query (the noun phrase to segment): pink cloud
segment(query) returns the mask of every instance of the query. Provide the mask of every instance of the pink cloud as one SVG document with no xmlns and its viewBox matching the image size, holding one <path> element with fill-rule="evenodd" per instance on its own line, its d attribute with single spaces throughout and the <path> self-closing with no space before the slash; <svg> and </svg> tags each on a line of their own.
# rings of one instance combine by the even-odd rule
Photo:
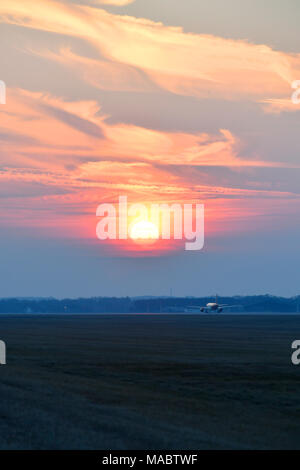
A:
<svg viewBox="0 0 300 470">
<path fill-rule="evenodd" d="M 157 86 L 174 93 L 199 97 L 210 97 L 228 99 L 245 99 L 259 102 L 268 99 L 284 99 L 289 93 L 291 82 L 300 75 L 300 54 L 292 54 L 274 50 L 266 45 L 260 45 L 208 35 L 186 33 L 179 27 L 172 27 L 144 19 L 112 14 L 104 10 L 80 5 L 69 5 L 49 0 L 37 3 L 33 0 L 29 0 L 25 3 L 19 0 L 11 0 L 0 5 L 0 16 L 4 22 L 80 38 L 98 50 L 102 58 L 93 61 L 64 50 L 57 54 L 52 54 L 52 58 L 61 62 L 67 57 L 66 64 L 71 66 L 89 82 L 99 87 L 125 88 L 134 87 L 138 90 Z M 50 57 L 50 53 L 41 51 L 46 57 Z M 86 69 L 81 68 L 86 64 Z"/>
<path fill-rule="evenodd" d="M 205 167 L 226 166 L 237 170 L 282 165 L 241 157 L 243 147 L 238 137 L 228 130 L 220 130 L 217 135 L 209 134 L 169 133 L 121 123 L 109 124 L 99 105 L 94 101 L 67 101 L 46 93 L 10 89 L 7 104 L 0 116 L 1 163 L 0 184 L 2 188 L 0 215 L 3 225 L 27 227 L 31 230 L 51 236 L 68 236 L 95 239 L 95 210 L 99 203 L 117 201 L 119 194 L 126 194 L 131 202 L 208 202 L 207 218 L 209 230 L 214 230 L 216 218 L 224 223 L 224 231 L 230 223 L 238 224 L 248 217 L 249 223 L 256 216 L 270 213 L 276 200 L 277 211 L 286 210 L 296 213 L 299 208 L 299 196 L 288 192 L 256 189 L 235 188 L 206 181 Z M 183 167 L 190 169 L 198 167 L 203 169 L 198 178 L 190 178 L 189 173 L 179 170 Z"/>
<path fill-rule="evenodd" d="M 90 3 L 96 5 L 101 5 L 101 4 L 105 5 L 124 6 L 135 2 L 135 0 L 90 0 Z"/>
</svg>

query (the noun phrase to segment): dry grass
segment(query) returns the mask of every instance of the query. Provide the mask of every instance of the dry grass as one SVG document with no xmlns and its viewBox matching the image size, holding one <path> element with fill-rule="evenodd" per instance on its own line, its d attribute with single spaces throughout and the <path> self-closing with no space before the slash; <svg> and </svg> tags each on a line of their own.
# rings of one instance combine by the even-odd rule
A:
<svg viewBox="0 0 300 470">
<path fill-rule="evenodd" d="M 164 449 L 299 448 L 300 418 L 299 392 L 300 388 L 300 368 L 291 364 L 291 341 L 300 338 L 300 316 L 247 316 L 147 315 L 96 315 L 56 316 L 11 315 L 0 317 L 0 338 L 7 342 L 7 366 L 0 366 L 0 449 Z"/>
</svg>

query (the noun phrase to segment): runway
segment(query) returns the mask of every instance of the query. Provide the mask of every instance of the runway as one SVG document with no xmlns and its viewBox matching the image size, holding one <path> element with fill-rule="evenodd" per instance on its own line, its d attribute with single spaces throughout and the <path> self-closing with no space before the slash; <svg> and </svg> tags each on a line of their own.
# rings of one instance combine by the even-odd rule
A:
<svg viewBox="0 0 300 470">
<path fill-rule="evenodd" d="M 300 419 L 299 408 L 300 367 L 291 364 L 291 344 L 294 339 L 300 339 L 300 315 L 231 315 L 222 313 L 214 315 L 179 314 L 157 315 L 144 314 L 126 315 L 2 315 L 0 321 L 0 339 L 5 341 L 7 346 L 7 365 L 0 367 L 0 448 L 21 449 L 198 449 L 299 448 Z"/>
</svg>

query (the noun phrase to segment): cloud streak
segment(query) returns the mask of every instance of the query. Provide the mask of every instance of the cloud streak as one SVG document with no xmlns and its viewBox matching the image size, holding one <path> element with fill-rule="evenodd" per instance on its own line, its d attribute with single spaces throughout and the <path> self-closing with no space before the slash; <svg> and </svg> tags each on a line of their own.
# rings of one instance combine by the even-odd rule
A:
<svg viewBox="0 0 300 470">
<path fill-rule="evenodd" d="M 44 227 L 47 216 L 47 227 L 56 217 L 56 224 L 62 228 L 74 223 L 81 235 L 80 223 L 85 226 L 84 217 L 91 217 L 99 203 L 106 201 L 115 202 L 120 194 L 127 194 L 132 202 L 200 202 L 210 201 L 208 218 L 213 217 L 220 200 L 238 214 L 242 199 L 289 201 L 292 209 L 299 205 L 299 195 L 271 188 L 259 189 L 232 186 L 232 179 L 226 185 L 226 177 L 208 176 L 208 169 L 229 167 L 233 171 L 252 171 L 263 168 L 279 168 L 287 165 L 240 157 L 242 146 L 240 140 L 228 130 L 221 130 L 217 135 L 207 134 L 168 133 L 125 124 L 108 124 L 98 104 L 92 101 L 68 102 L 45 93 L 31 92 L 24 90 L 10 90 L 8 104 L 0 119 L 0 137 L 5 123 L 6 128 L 5 139 L 2 143 L 0 182 L 6 193 L 6 204 L 1 208 L 2 220 L 9 224 L 28 223 L 23 220 L 31 210 L 30 222 Z M 27 139 L 16 137 L 15 128 L 20 128 Z M 92 236 L 93 219 L 85 236 Z M 66 222 L 62 215 L 67 213 L 68 217 Z M 243 217 L 247 216 L 244 208 Z"/>
<path fill-rule="evenodd" d="M 185 33 L 180 27 L 172 27 L 144 19 L 112 14 L 104 10 L 85 6 L 65 4 L 49 0 L 45 0 L 38 5 L 32 0 L 28 0 L 25 4 L 19 0 L 13 0 L 0 5 L 0 17 L 4 22 L 79 38 L 87 42 L 99 51 L 104 60 L 94 61 L 94 71 L 91 61 L 63 49 L 57 54 L 52 54 L 52 58 L 62 62 L 67 55 L 67 64 L 77 68 L 78 73 L 82 73 L 88 82 L 104 88 L 109 86 L 107 77 L 110 76 L 114 87 L 126 88 L 131 87 L 139 88 L 155 86 L 173 93 L 201 98 L 210 97 L 234 100 L 245 98 L 258 102 L 265 99 L 284 98 L 289 92 L 290 84 L 300 73 L 300 54 L 291 54 L 274 50 L 266 45 L 259 45 L 207 35 Z M 88 67 L 82 72 L 83 62 Z M 48 52 L 39 51 L 47 57 Z M 100 76 L 104 73 L 104 79 Z"/>
<path fill-rule="evenodd" d="M 95 208 L 102 202 L 115 202 L 120 194 L 127 194 L 131 202 L 209 202 L 207 212 L 208 230 L 214 231 L 217 217 L 225 231 L 240 220 L 251 230 L 253 218 L 283 213 L 292 216 L 299 210 L 299 194 L 288 190 L 283 178 L 277 182 L 275 172 L 299 170 L 299 164 L 288 164 L 283 161 L 272 162 L 272 154 L 265 160 L 255 148 L 255 135 L 242 135 L 231 127 L 232 121 L 205 132 L 203 122 L 195 132 L 178 130 L 171 132 L 161 130 L 160 125 L 148 127 L 110 119 L 101 106 L 101 97 L 113 94 L 117 107 L 119 94 L 136 92 L 135 99 L 153 93 L 157 99 L 164 94 L 175 99 L 173 94 L 216 100 L 252 101 L 259 104 L 267 113 L 259 112 L 264 119 L 270 119 L 269 113 L 297 110 L 287 100 L 291 93 L 290 82 L 300 74 L 300 55 L 276 51 L 270 47 L 208 35 L 185 33 L 182 29 L 144 19 L 112 14 L 100 8 L 47 0 L 40 2 L 12 0 L 0 5 L 0 18 L 3 22 L 28 28 L 53 34 L 64 44 L 56 49 L 29 47 L 30 60 L 40 60 L 68 68 L 89 86 L 78 92 L 78 99 L 62 97 L 55 93 L 9 87 L 7 104 L 0 114 L 1 169 L 0 174 L 1 220 L 8 225 L 25 225 L 49 232 L 95 238 Z M 129 2 L 109 1 L 120 6 Z M 130 100 L 128 107 L 135 106 Z M 79 98 L 85 96 L 97 98 Z"/>
<path fill-rule="evenodd" d="M 124 6 L 135 2 L 135 0 L 90 0 L 90 3 L 96 5 L 109 5 L 120 6 Z"/>
</svg>

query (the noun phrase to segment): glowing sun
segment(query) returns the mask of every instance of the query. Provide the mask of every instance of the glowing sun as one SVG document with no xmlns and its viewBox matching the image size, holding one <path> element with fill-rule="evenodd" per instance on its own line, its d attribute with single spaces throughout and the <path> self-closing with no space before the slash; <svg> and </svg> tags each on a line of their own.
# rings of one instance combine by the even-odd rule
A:
<svg viewBox="0 0 300 470">
<path fill-rule="evenodd" d="M 151 222 L 147 221 L 139 221 L 141 222 L 134 223 L 131 227 L 129 232 L 130 236 L 131 239 L 136 240 L 155 240 L 159 238 L 159 231 L 157 226 Z"/>
</svg>

